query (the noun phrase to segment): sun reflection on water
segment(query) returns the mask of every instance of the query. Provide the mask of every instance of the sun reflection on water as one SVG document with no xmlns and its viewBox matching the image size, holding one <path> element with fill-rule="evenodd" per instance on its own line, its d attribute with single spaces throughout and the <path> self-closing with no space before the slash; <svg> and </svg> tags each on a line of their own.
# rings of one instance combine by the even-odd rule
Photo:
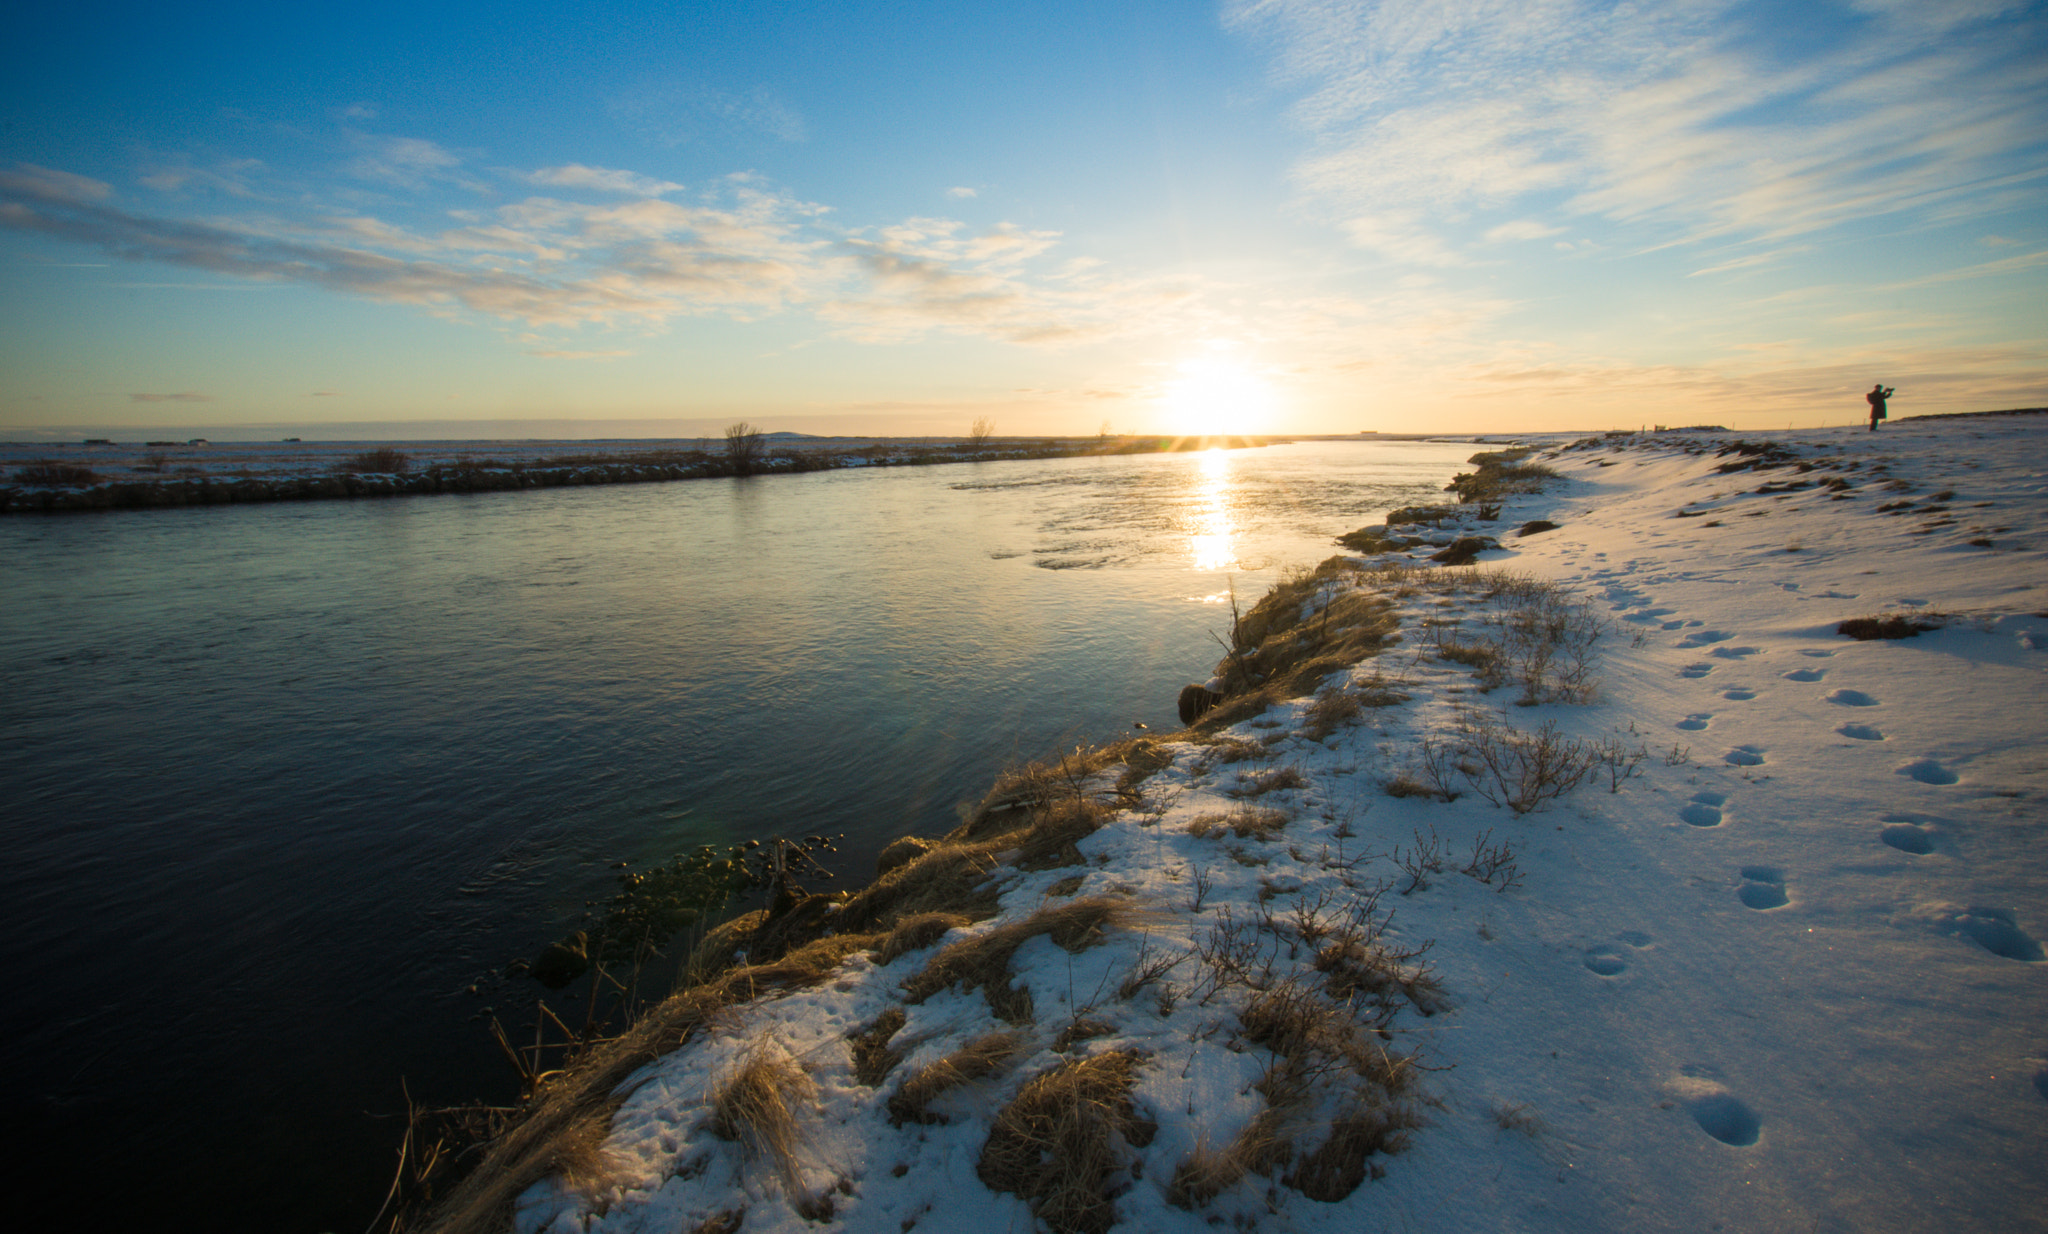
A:
<svg viewBox="0 0 2048 1234">
<path fill-rule="evenodd" d="M 1237 530 L 1231 507 L 1231 456 L 1222 449 L 1210 449 L 1201 454 L 1198 476 L 1197 504 L 1192 512 L 1189 549 L 1194 570 L 1217 571 L 1235 568 L 1238 564 L 1234 540 Z"/>
</svg>

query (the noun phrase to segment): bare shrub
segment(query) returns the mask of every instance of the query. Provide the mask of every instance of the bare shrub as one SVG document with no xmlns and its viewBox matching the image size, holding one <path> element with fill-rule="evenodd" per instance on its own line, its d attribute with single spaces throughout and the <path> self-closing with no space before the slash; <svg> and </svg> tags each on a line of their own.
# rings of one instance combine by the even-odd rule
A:
<svg viewBox="0 0 2048 1234">
<path fill-rule="evenodd" d="M 1118 1050 L 1058 1065 L 1029 1082 L 998 1115 L 978 1161 L 977 1176 L 993 1190 L 1010 1192 L 1032 1202 L 1036 1217 L 1058 1234 L 1104 1234 L 1116 1224 L 1116 1210 L 1110 1195 L 1114 1176 L 1126 1169 L 1119 1143 L 1142 1147 L 1152 1141 L 1157 1126 L 1139 1115 L 1129 1095 L 1143 1056 L 1134 1050 Z"/>
<path fill-rule="evenodd" d="M 745 476 L 753 474 L 758 468 L 764 452 L 764 440 L 762 432 L 745 420 L 728 426 L 724 431 L 728 463 L 734 475 Z"/>
<path fill-rule="evenodd" d="M 1618 738 L 1610 738 L 1594 744 L 1594 752 L 1609 784 L 1610 793 L 1618 793 L 1623 784 L 1641 773 L 1641 767 L 1649 755 L 1646 745 L 1639 743 L 1632 748 Z"/>
<path fill-rule="evenodd" d="M 338 470 L 353 474 L 365 473 L 378 474 L 404 474 L 411 469 L 411 457 L 395 447 L 385 446 L 354 454 L 338 465 Z"/>
<path fill-rule="evenodd" d="M 991 417 L 983 416 L 976 419 L 970 427 L 966 443 L 971 450 L 978 451 L 985 449 L 995 432 L 995 423 Z"/>
<path fill-rule="evenodd" d="M 949 1119 L 929 1107 L 939 1096 L 959 1086 L 977 1081 L 994 1073 L 1022 1050 L 1025 1038 L 1014 1032 L 995 1032 L 976 1037 L 940 1059 L 918 1069 L 890 1097 L 887 1104 L 892 1124 L 900 1127 L 906 1122 L 928 1125 L 945 1123 Z"/>
<path fill-rule="evenodd" d="M 1406 885 L 1399 893 L 1404 896 L 1429 887 L 1429 876 L 1442 873 L 1446 868 L 1446 846 L 1432 826 L 1426 839 L 1419 828 L 1413 832 L 1413 846 L 1405 851 L 1397 845 L 1390 854 L 1390 859 L 1409 877 Z"/>
<path fill-rule="evenodd" d="M 100 477 L 88 467 L 47 460 L 40 460 L 25 464 L 14 471 L 13 478 L 17 483 L 41 486 L 56 486 L 89 485 L 97 482 Z"/>
<path fill-rule="evenodd" d="M 1516 855 L 1509 841 L 1493 842 L 1491 829 L 1475 837 L 1471 856 L 1458 871 L 1488 886 L 1498 883 L 1497 890 L 1503 893 L 1519 884 L 1521 875 L 1515 860 Z"/>
<path fill-rule="evenodd" d="M 1533 734 L 1504 727 L 1477 726 L 1469 730 L 1469 750 L 1484 771 L 1468 778 L 1474 790 L 1495 806 L 1506 806 L 1518 814 L 1530 812 L 1545 802 L 1572 792 L 1596 767 L 1600 755 L 1587 743 L 1558 734 L 1553 722 L 1546 722 Z"/>
</svg>

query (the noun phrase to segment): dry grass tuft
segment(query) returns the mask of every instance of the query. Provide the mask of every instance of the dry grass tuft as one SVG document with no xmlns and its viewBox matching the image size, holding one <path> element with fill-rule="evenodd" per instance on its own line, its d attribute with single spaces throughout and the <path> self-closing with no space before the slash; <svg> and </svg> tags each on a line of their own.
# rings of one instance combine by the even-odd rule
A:
<svg viewBox="0 0 2048 1234">
<path fill-rule="evenodd" d="M 1011 846 L 1003 834 L 972 842 L 949 840 L 939 843 L 923 855 L 883 875 L 850 898 L 837 916 L 840 929 L 876 929 L 931 912 L 952 912 L 978 921 L 994 914 L 998 896 L 988 877 L 997 869 L 996 855 Z"/>
<path fill-rule="evenodd" d="M 1116 1025 L 1104 1020 L 1082 1017 L 1072 1021 L 1054 1038 L 1051 1048 L 1054 1053 L 1067 1054 L 1076 1044 L 1112 1034 L 1117 1031 Z"/>
<path fill-rule="evenodd" d="M 1227 795 L 1237 799 L 1245 799 L 1263 796 L 1274 791 L 1303 789 L 1309 787 L 1308 775 L 1298 766 L 1290 765 L 1261 772 L 1240 774 L 1237 784 L 1225 790 Z"/>
<path fill-rule="evenodd" d="M 1010 988 L 1010 962 L 1019 947 L 1042 934 L 1072 953 L 1098 941 L 1106 928 L 1135 920 L 1139 913 L 1125 901 L 1107 896 L 1092 896 L 1041 909 L 1028 918 L 1005 923 L 975 937 L 954 942 L 935 955 L 923 970 L 905 982 L 907 1000 L 917 1004 L 956 984 L 964 990 L 982 989 L 991 1009 L 1007 1022 L 1022 1024 L 1032 1020 L 1032 1001 L 1028 990 Z"/>
<path fill-rule="evenodd" d="M 1225 684 L 1225 700 L 1203 715 L 1194 728 L 1213 731 L 1255 716 L 1277 701 L 1310 693 L 1330 673 L 1352 666 L 1382 650 L 1394 637 L 1398 624 L 1391 601 L 1362 589 L 1370 575 L 1356 568 L 1347 557 L 1329 558 L 1311 571 L 1292 571 L 1234 623 L 1228 654 L 1218 667 Z"/>
<path fill-rule="evenodd" d="M 1085 860 L 1077 847 L 1079 841 L 1099 830 L 1110 818 L 1112 811 L 1102 803 L 1089 799 L 1077 797 L 1057 802 L 1036 813 L 1033 823 L 1018 838 L 1015 866 L 1027 872 L 1080 864 Z"/>
<path fill-rule="evenodd" d="M 1364 705 L 1355 694 L 1340 688 L 1327 688 L 1315 696 L 1304 711 L 1304 733 L 1312 740 L 1321 741 L 1339 728 L 1354 721 L 1363 713 Z"/>
<path fill-rule="evenodd" d="M 752 1157 L 768 1157 L 792 1202 L 801 1204 L 808 1199 L 802 1184 L 798 1152 L 802 1142 L 797 1120 L 800 1109 L 816 1099 L 816 1084 L 779 1041 L 771 1036 L 759 1042 L 739 1065 L 719 1080 L 711 1095 L 712 1115 L 709 1129 L 718 1137 L 741 1143 Z"/>
<path fill-rule="evenodd" d="M 973 919 L 963 913 L 934 911 L 903 918 L 883 939 L 875 955 L 876 964 L 886 965 L 906 953 L 931 946 L 951 930 L 972 924 Z"/>
<path fill-rule="evenodd" d="M 1126 1169 L 1118 1141 L 1141 1147 L 1151 1142 L 1157 1126 L 1139 1116 L 1129 1096 L 1142 1054 L 1122 1049 L 1059 1065 L 1031 1080 L 997 1116 L 978 1163 L 978 1177 L 993 1190 L 1012 1192 L 1032 1203 L 1036 1217 L 1058 1234 L 1103 1234 L 1114 1226 L 1117 1215 L 1109 1193 L 1114 1176 Z"/>
<path fill-rule="evenodd" d="M 1227 829 L 1240 839 L 1270 840 L 1281 832 L 1291 817 L 1287 812 L 1273 808 L 1245 806 L 1226 814 L 1212 813 L 1199 815 L 1189 821 L 1188 832 L 1198 838 L 1206 838 Z"/>
<path fill-rule="evenodd" d="M 889 1041 L 906 1023 L 907 1015 L 901 1007 L 890 1007 L 866 1028 L 849 1036 L 849 1045 L 856 1081 L 867 1087 L 877 1087 L 901 1060 L 903 1052 L 890 1048 Z"/>
<path fill-rule="evenodd" d="M 1421 1120 L 1406 1104 L 1358 1102 L 1332 1122 L 1329 1135 L 1320 1147 L 1302 1157 L 1295 1169 L 1282 1180 L 1310 1199 L 1331 1204 L 1343 1200 L 1369 1177 L 1379 1177 L 1384 1171 L 1369 1160 L 1374 1154 L 1397 1154 L 1408 1146 L 1407 1130 L 1420 1126 Z"/>
<path fill-rule="evenodd" d="M 944 1057 L 919 1069 L 905 1080 L 887 1104 L 892 1124 L 901 1127 L 906 1121 L 923 1125 L 942 1124 L 948 1121 L 945 1116 L 930 1109 L 931 1103 L 946 1091 L 990 1076 L 1024 1049 L 1025 1039 L 1020 1033 L 997 1032 L 974 1038 Z"/>
<path fill-rule="evenodd" d="M 1169 1202 L 1186 1210 L 1204 1206 L 1249 1173 L 1267 1174 L 1292 1158 L 1293 1148 L 1285 1127 L 1292 1117 L 1291 1110 L 1269 1106 L 1247 1123 L 1229 1144 L 1218 1150 L 1201 1143 L 1178 1164 L 1166 1192 Z"/>
<path fill-rule="evenodd" d="M 1260 742 L 1245 738 L 1227 737 L 1216 741 L 1210 745 L 1204 760 L 1204 770 L 1220 765 L 1226 765 L 1243 761 L 1275 758 L 1275 752 Z"/>
<path fill-rule="evenodd" d="M 508 1225 L 513 1200 L 536 1181 L 554 1174 L 577 1180 L 602 1167 L 586 1146 L 600 1143 L 611 1116 L 625 1096 L 624 1081 L 646 1063 L 676 1050 L 719 1011 L 771 992 L 803 988 L 821 983 L 849 953 L 874 947 L 879 936 L 854 933 L 817 941 L 766 964 L 744 966 L 674 995 L 646 1013 L 620 1037 L 597 1043 L 568 1069 L 553 1076 L 532 1097 L 523 1118 L 486 1146 L 475 1168 L 448 1191 L 423 1228 L 437 1234 L 494 1234 Z"/>
</svg>

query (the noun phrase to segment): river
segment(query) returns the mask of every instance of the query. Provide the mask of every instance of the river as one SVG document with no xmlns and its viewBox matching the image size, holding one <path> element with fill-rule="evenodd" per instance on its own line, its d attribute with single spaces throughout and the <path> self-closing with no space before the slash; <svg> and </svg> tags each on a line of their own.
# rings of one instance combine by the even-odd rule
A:
<svg viewBox="0 0 2048 1234">
<path fill-rule="evenodd" d="M 890 838 L 942 832 L 1005 764 L 1086 740 L 1175 727 L 1175 693 L 1216 661 L 1232 588 L 1249 605 L 1283 567 L 1327 557 L 1332 536 L 1438 493 L 1475 447 L 1465 442 L 1307 442 L 1241 451 L 984 464 L 479 495 L 9 518 L 0 524 L 0 839 L 0 918 L 16 964 L 1 1023 L 16 1059 L 0 1092 L 32 1193 L 12 1205 L 88 1227 L 360 1230 L 380 1200 L 403 1124 L 401 1080 L 423 1104 L 509 1097 L 513 1076 L 476 1019 L 484 999 L 531 1001 L 536 989 L 467 988 L 571 927 L 585 902 L 610 892 L 614 865 L 740 839 L 842 831 L 845 880 L 857 883 Z"/>
</svg>

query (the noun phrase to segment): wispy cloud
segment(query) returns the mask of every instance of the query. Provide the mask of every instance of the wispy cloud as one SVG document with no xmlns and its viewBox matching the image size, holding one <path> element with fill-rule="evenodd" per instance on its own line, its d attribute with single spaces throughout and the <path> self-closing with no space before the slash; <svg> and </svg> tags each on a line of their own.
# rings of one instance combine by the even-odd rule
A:
<svg viewBox="0 0 2048 1234">
<path fill-rule="evenodd" d="M 129 393 L 130 402 L 139 403 L 183 402 L 190 403 L 201 403 L 214 401 L 211 396 L 199 392 L 186 391 L 173 393 Z"/>
<path fill-rule="evenodd" d="M 503 175 L 513 182 L 596 191 L 614 200 L 593 201 L 536 195 L 486 209 L 466 207 L 438 215 L 454 225 L 437 228 L 366 210 L 285 209 L 281 195 L 254 209 L 194 218 L 132 208 L 101 181 L 28 164 L 0 174 L 0 226 L 88 245 L 122 261 L 165 264 L 232 277 L 234 287 L 308 285 L 441 313 L 521 322 L 531 329 L 657 328 L 673 319 L 706 314 L 749 320 L 792 310 L 810 311 L 835 334 L 865 342 L 903 342 L 939 331 L 1027 344 L 1061 343 L 1130 332 L 1138 322 L 1165 329 L 1176 292 L 1106 278 L 1100 266 L 1082 259 L 1040 268 L 1059 242 L 1058 233 L 1006 224 L 977 228 L 946 218 L 922 217 L 871 228 L 838 228 L 826 207 L 779 192 L 753 175 L 731 175 L 682 201 L 683 186 L 624 170 L 569 164 Z M 448 180 L 460 163 L 433 142 L 382 146 L 400 165 Z M 558 339 L 536 344 L 531 354 L 550 358 L 613 359 L 628 354 Z"/>
<path fill-rule="evenodd" d="M 563 166 L 543 169 L 526 174 L 523 179 L 538 185 L 579 188 L 634 197 L 656 197 L 683 191 L 686 186 L 626 171 L 590 167 L 580 164 L 569 164 Z"/>
<path fill-rule="evenodd" d="M 958 199 L 972 199 L 978 196 L 977 191 L 971 187 L 961 186 L 947 188 L 946 195 L 951 198 Z"/>
<path fill-rule="evenodd" d="M 1363 244 L 1419 264 L 1446 265 L 1446 254 L 1409 235 L 1419 224 L 1455 245 L 1453 224 L 1475 212 L 1529 206 L 1641 228 L 1644 236 L 1782 239 L 1878 216 L 1985 209 L 1990 191 L 2044 175 L 2040 102 L 2048 77 L 2039 22 L 2007 5 L 1870 3 L 1818 15 L 1837 27 L 1795 53 L 1770 25 L 1775 11 L 1729 0 L 1621 7 L 1587 0 L 1504 0 L 1403 4 L 1355 0 L 1241 0 L 1227 11 L 1233 26 L 1269 41 L 1284 80 L 1304 90 L 1295 114 L 1318 142 L 1295 171 L 1308 197 Z"/>
</svg>

